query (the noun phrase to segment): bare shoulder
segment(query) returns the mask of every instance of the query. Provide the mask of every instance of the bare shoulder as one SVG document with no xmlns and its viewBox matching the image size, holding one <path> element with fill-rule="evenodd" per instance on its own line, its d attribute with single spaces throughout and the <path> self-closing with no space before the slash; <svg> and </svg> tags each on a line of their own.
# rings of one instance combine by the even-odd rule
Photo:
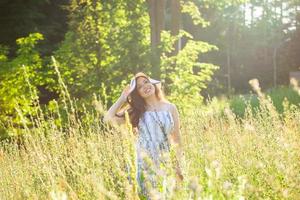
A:
<svg viewBox="0 0 300 200">
<path fill-rule="evenodd" d="M 163 102 L 165 106 L 167 109 L 168 110 L 172 112 L 176 112 L 177 110 L 177 108 L 175 104 L 170 102 L 166 100 L 166 101 Z"/>
</svg>

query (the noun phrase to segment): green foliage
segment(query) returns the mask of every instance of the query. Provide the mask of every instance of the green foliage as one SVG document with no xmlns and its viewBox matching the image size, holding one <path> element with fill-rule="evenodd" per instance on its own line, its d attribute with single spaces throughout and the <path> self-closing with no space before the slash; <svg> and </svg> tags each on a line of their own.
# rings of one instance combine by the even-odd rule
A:
<svg viewBox="0 0 300 200">
<path fill-rule="evenodd" d="M 230 107 L 235 114 L 240 117 L 243 117 L 245 113 L 247 106 L 249 106 L 252 110 L 253 111 L 257 110 L 259 106 L 259 101 L 256 95 L 250 94 L 252 95 L 248 95 L 242 96 L 243 95 L 233 97 L 229 100 L 230 104 Z"/>
<path fill-rule="evenodd" d="M 266 92 L 266 94 L 270 97 L 273 104 L 277 111 L 281 114 L 284 112 L 284 105 L 283 105 L 286 100 L 288 101 L 290 105 L 298 106 L 299 108 L 300 104 L 300 98 L 296 91 L 295 91 L 291 88 L 284 87 L 280 87 L 278 88 L 272 89 Z M 231 97 L 229 101 L 230 107 L 235 114 L 240 117 L 244 117 L 246 110 L 248 106 L 251 108 L 254 113 L 258 112 L 259 107 L 260 105 L 259 100 L 257 96 L 252 94 L 253 95 L 243 95 Z"/>
<path fill-rule="evenodd" d="M 200 3 L 206 7 L 207 8 L 213 8 L 218 10 L 221 11 L 231 6 L 238 6 L 250 0 L 195 0 L 195 2 Z"/>
<path fill-rule="evenodd" d="M 7 46 L 1 45 L 0 46 L 0 62 L 1 64 L 6 61 L 7 61 L 8 57 L 7 59 L 7 56 L 9 50 Z"/>
<path fill-rule="evenodd" d="M 63 78 L 72 94 L 77 97 L 82 97 L 91 96 L 93 92 L 103 91 L 105 89 L 105 93 L 109 95 L 109 101 L 115 100 L 118 96 L 123 86 L 120 82 L 127 78 L 130 73 L 134 73 L 140 70 L 149 71 L 149 62 L 150 41 L 148 37 L 150 31 L 149 26 L 149 18 L 144 0 L 110 1 L 109 2 L 86 0 L 80 2 L 73 0 L 69 6 L 70 14 L 70 26 L 64 42 L 56 53 L 56 57 L 60 64 L 60 70 Z M 104 84 L 106 88 L 102 88 Z"/>
<path fill-rule="evenodd" d="M 17 38 L 23 37 L 28 35 L 34 32 L 38 32 L 43 34 L 45 38 L 39 45 L 39 49 L 42 55 L 48 54 L 47 55 L 51 54 L 53 50 L 57 48 L 58 43 L 62 40 L 66 30 L 67 12 L 63 8 L 70 0 L 29 0 L 25 3 L 21 1 L 2 0 L 0 4 L 1 31 L 0 34 L 0 44 L 4 44 L 9 46 L 11 51 L 9 55 L 14 55 L 17 48 L 17 46 L 15 42 Z"/>
<path fill-rule="evenodd" d="M 202 16 L 197 6 L 194 2 L 190 1 L 181 1 L 182 9 L 182 13 L 186 13 L 191 17 L 194 24 L 197 25 L 202 25 L 202 27 L 206 27 L 210 25 L 210 22 L 206 21 Z"/>
<path fill-rule="evenodd" d="M 216 46 L 196 39 L 191 34 L 184 30 L 180 30 L 178 35 L 174 36 L 171 35 L 170 31 L 163 31 L 161 34 L 161 41 L 160 49 L 162 53 L 161 58 L 161 78 L 166 85 L 169 99 L 181 108 L 192 108 L 190 106 L 201 105 L 203 99 L 200 93 L 202 89 L 206 88 L 208 80 L 209 82 L 214 72 L 218 67 L 210 63 L 200 62 L 202 54 L 218 49 Z M 180 1 L 182 13 L 190 17 L 194 25 L 205 27 L 210 23 L 203 18 L 196 4 L 192 1 Z M 169 56 L 174 50 L 174 43 L 180 39 L 185 40 L 186 42 L 183 48 L 179 51 L 177 55 Z"/>
<path fill-rule="evenodd" d="M 17 114 L 16 109 L 22 110 L 25 115 L 32 113 L 32 105 L 37 98 L 37 92 L 35 86 L 43 84 L 44 80 L 43 79 L 38 72 L 42 67 L 42 60 L 38 52 L 35 48 L 38 41 L 43 40 L 43 36 L 39 33 L 33 33 L 27 37 L 18 39 L 17 42 L 19 48 L 17 51 L 17 56 L 10 60 L 6 57 L 7 51 L 5 50 L 0 51 L 1 55 L 0 68 L 0 119 L 6 123 L 10 121 L 17 124 L 24 120 Z"/>
<path fill-rule="evenodd" d="M 205 53 L 213 50 L 217 50 L 217 47 L 201 41 L 194 41 L 191 35 L 183 31 L 181 31 L 179 35 L 173 38 L 170 33 L 165 30 L 162 34 L 162 38 L 163 42 L 169 43 L 169 45 L 163 45 L 162 48 L 164 52 L 161 59 L 161 65 L 162 73 L 161 77 L 164 83 L 166 79 L 170 79 L 172 83 L 167 86 L 169 91 L 171 91 L 169 98 L 179 106 L 188 108 L 193 105 L 200 105 L 202 102 L 202 98 L 199 92 L 203 89 L 206 88 L 207 82 L 211 80 L 213 73 L 217 68 L 215 65 L 207 63 L 202 63 L 198 62 L 199 54 Z M 175 56 L 167 57 L 165 53 L 170 53 L 173 49 L 173 41 L 183 36 L 185 36 L 189 39 L 184 48 Z"/>
<path fill-rule="evenodd" d="M 35 47 L 38 41 L 43 39 L 42 34 L 31 34 L 26 38 L 21 38 L 16 41 L 19 46 L 16 57 L 10 60 L 6 56 L 8 52 L 7 48 L 1 47 L 1 53 L 0 60 L 3 72 L 1 78 L 3 86 L 0 91 L 2 95 L 1 104 L 2 108 L 0 119 L 12 118 L 16 124 L 20 122 L 16 109 L 23 110 L 26 116 L 33 114 L 32 106 L 41 95 L 35 90 L 38 85 L 49 91 L 60 93 L 58 108 L 65 107 L 64 99 L 78 98 L 82 102 L 91 100 L 94 93 L 100 93 L 100 100 L 104 102 L 105 106 L 116 100 L 124 86 L 132 75 L 138 71 L 143 71 L 149 74 L 154 70 L 150 68 L 151 59 L 150 36 L 150 26 L 147 6 L 145 0 L 125 1 L 115 1 L 109 2 L 86 0 L 80 2 L 73 0 L 68 7 L 70 14 L 69 29 L 61 46 L 55 53 L 51 63 L 46 58 L 42 59 Z M 199 55 L 218 48 L 207 43 L 193 40 L 192 36 L 182 30 L 179 35 L 173 37 L 167 32 L 162 33 L 162 42 L 160 48 L 164 53 L 162 57 L 162 79 L 166 80 L 166 73 L 174 84 L 167 86 L 170 91 L 170 99 L 179 105 L 185 105 L 187 101 L 192 98 L 194 103 L 201 103 L 200 90 L 204 88 L 216 67 L 210 64 L 198 62 Z M 202 18 L 198 9 L 192 2 L 181 2 L 183 12 L 190 15 L 195 24 L 207 25 L 208 23 Z M 177 56 L 169 57 L 164 56 L 172 51 L 174 42 L 181 37 L 185 37 L 189 40 Z M 62 112 L 61 124 L 67 120 L 66 113 Z M 55 80 L 59 77 L 58 84 Z"/>
</svg>

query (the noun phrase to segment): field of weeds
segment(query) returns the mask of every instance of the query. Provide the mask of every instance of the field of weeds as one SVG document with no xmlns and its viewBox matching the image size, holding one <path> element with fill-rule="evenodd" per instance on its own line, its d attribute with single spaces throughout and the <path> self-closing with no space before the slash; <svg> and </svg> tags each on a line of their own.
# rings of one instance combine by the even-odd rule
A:
<svg viewBox="0 0 300 200">
<path fill-rule="evenodd" d="M 167 179 L 161 180 L 161 185 L 157 188 L 150 188 L 153 199 L 299 199 L 300 193 L 300 112 L 299 107 L 291 105 L 286 100 L 283 104 L 284 110 L 280 115 L 267 97 L 257 89 L 260 103 L 259 111 L 254 113 L 250 107 L 246 108 L 244 118 L 239 118 L 228 108 L 221 110 L 195 108 L 189 111 L 180 112 L 181 126 L 181 132 L 184 154 L 184 159 L 181 163 L 184 176 L 184 182 L 177 182 L 173 173 L 167 166 L 165 171 L 169 171 Z M 37 108 L 30 127 L 25 124 L 22 128 L 8 127 L 8 131 L 21 136 L 16 139 L 2 140 L 0 150 L 0 199 L 143 199 L 138 194 L 138 187 L 134 178 L 135 168 L 135 156 L 134 145 L 135 137 L 128 124 L 123 127 L 116 127 L 101 123 L 103 109 L 96 98 L 94 102 L 95 108 L 93 112 L 86 111 L 79 114 L 75 105 L 70 101 L 65 101 L 64 114 L 67 120 L 62 124 L 62 111 L 56 103 L 57 107 L 47 113 Z M 175 185 L 174 190 L 165 190 L 171 184 Z M 20 118 L 24 117 L 20 111 Z M 128 171 L 128 167 L 133 170 Z"/>
</svg>

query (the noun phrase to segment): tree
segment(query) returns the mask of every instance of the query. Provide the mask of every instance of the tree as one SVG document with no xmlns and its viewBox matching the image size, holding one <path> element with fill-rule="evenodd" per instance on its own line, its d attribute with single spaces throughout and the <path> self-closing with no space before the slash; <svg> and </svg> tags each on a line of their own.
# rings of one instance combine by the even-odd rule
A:
<svg viewBox="0 0 300 200">
<path fill-rule="evenodd" d="M 38 93 L 36 89 L 37 86 L 42 85 L 46 82 L 45 77 L 42 77 L 42 73 L 39 73 L 42 67 L 42 60 L 39 53 L 35 48 L 38 41 L 43 40 L 43 36 L 39 33 L 35 33 L 28 36 L 29 37 L 19 38 L 17 41 L 18 48 L 16 57 L 12 59 L 8 59 L 7 54 L 8 54 L 8 50 L 2 47 L 0 51 L 1 58 L 0 63 L 0 121 L 5 124 L 12 123 L 19 125 L 29 123 L 26 118 L 22 119 L 22 118 L 18 111 L 22 111 L 23 115 L 34 114 L 32 105 L 37 103 L 38 97 Z"/>
<path fill-rule="evenodd" d="M 194 39 L 192 35 L 185 31 L 180 29 L 179 34 L 175 34 L 179 27 L 178 23 L 171 22 L 171 30 L 163 32 L 162 48 L 161 65 L 162 73 L 161 78 L 168 88 L 167 93 L 172 101 L 182 108 L 190 108 L 190 107 L 202 104 L 202 98 L 200 94 L 201 90 L 207 87 L 207 82 L 211 80 L 212 73 L 218 68 L 215 65 L 203 62 L 199 62 L 199 57 L 203 54 L 217 49 L 217 47 L 208 43 Z M 190 1 L 181 1 L 180 4 L 179 14 L 178 11 L 177 2 L 172 2 L 175 8 L 171 8 L 172 17 L 178 18 L 182 13 L 189 16 L 193 24 L 197 26 L 200 25 L 205 26 L 209 23 L 203 19 L 196 5 Z M 176 45 L 178 42 L 182 38 L 184 38 L 186 42 L 183 48 L 176 53 Z"/>
<path fill-rule="evenodd" d="M 62 7 L 67 4 L 70 0 L 31 0 L 25 1 L 17 0 L 13 1 L 9 0 L 2 0 L 0 3 L 0 18 L 1 22 L 0 37 L 0 44 L 6 45 L 10 47 L 10 50 L 8 56 L 14 56 L 16 52 L 17 46 L 15 42 L 18 38 L 27 36 L 31 33 L 36 32 L 42 33 L 45 39 L 39 43 L 39 48 L 42 55 L 50 55 L 54 49 L 56 49 L 59 42 L 63 41 L 64 34 L 66 31 L 67 12 Z"/>
<path fill-rule="evenodd" d="M 72 0 L 69 9 L 70 15 L 69 28 L 64 41 L 59 49 L 56 53 L 56 57 L 59 62 L 63 77 L 65 79 L 72 94 L 79 98 L 91 95 L 92 93 L 100 90 L 104 90 L 106 94 L 110 94 L 109 100 L 116 99 L 125 83 L 122 81 L 135 72 L 141 70 L 148 72 L 150 71 L 150 64 L 149 60 L 150 50 L 150 42 L 146 36 L 150 34 L 149 17 L 147 14 L 147 9 L 146 2 L 142 0 L 110 1 L 85 0 L 81 1 Z"/>
</svg>

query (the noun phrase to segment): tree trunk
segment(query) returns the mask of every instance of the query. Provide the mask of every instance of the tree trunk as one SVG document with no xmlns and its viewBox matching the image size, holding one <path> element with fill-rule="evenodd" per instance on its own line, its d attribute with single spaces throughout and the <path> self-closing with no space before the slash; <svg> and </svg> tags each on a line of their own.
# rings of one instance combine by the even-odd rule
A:
<svg viewBox="0 0 300 200">
<path fill-rule="evenodd" d="M 254 4 L 255 3 L 251 2 L 251 27 L 253 27 L 254 21 Z"/>
<path fill-rule="evenodd" d="M 179 33 L 181 18 L 180 0 L 171 0 L 171 34 L 174 36 L 178 35 Z M 174 51 L 170 54 L 173 55 L 177 55 L 180 49 L 180 37 L 179 39 L 174 45 Z"/>
<path fill-rule="evenodd" d="M 281 2 L 280 7 L 280 22 L 282 26 L 283 23 L 283 2 Z"/>
<path fill-rule="evenodd" d="M 298 5 L 296 2 L 295 7 L 295 21 L 296 31 L 299 27 L 300 13 L 298 10 Z"/>
<path fill-rule="evenodd" d="M 152 48 L 156 48 L 157 46 L 160 42 L 160 34 L 163 29 L 164 29 L 165 23 L 164 16 L 165 4 L 165 0 L 148 0 L 149 10 L 150 19 L 151 35 L 151 44 Z"/>
<path fill-rule="evenodd" d="M 247 4 L 248 3 L 244 2 L 243 7 L 243 27 L 247 26 L 246 25 L 246 14 Z"/>
<path fill-rule="evenodd" d="M 165 8 L 165 0 L 148 0 L 147 3 L 148 3 L 150 20 L 151 35 L 151 39 L 152 55 L 153 55 L 152 60 L 152 66 L 154 70 L 153 71 L 155 76 L 159 76 L 160 74 L 160 53 L 158 49 L 158 46 L 161 40 L 161 36 L 160 35 L 165 26 L 164 14 Z"/>
</svg>

